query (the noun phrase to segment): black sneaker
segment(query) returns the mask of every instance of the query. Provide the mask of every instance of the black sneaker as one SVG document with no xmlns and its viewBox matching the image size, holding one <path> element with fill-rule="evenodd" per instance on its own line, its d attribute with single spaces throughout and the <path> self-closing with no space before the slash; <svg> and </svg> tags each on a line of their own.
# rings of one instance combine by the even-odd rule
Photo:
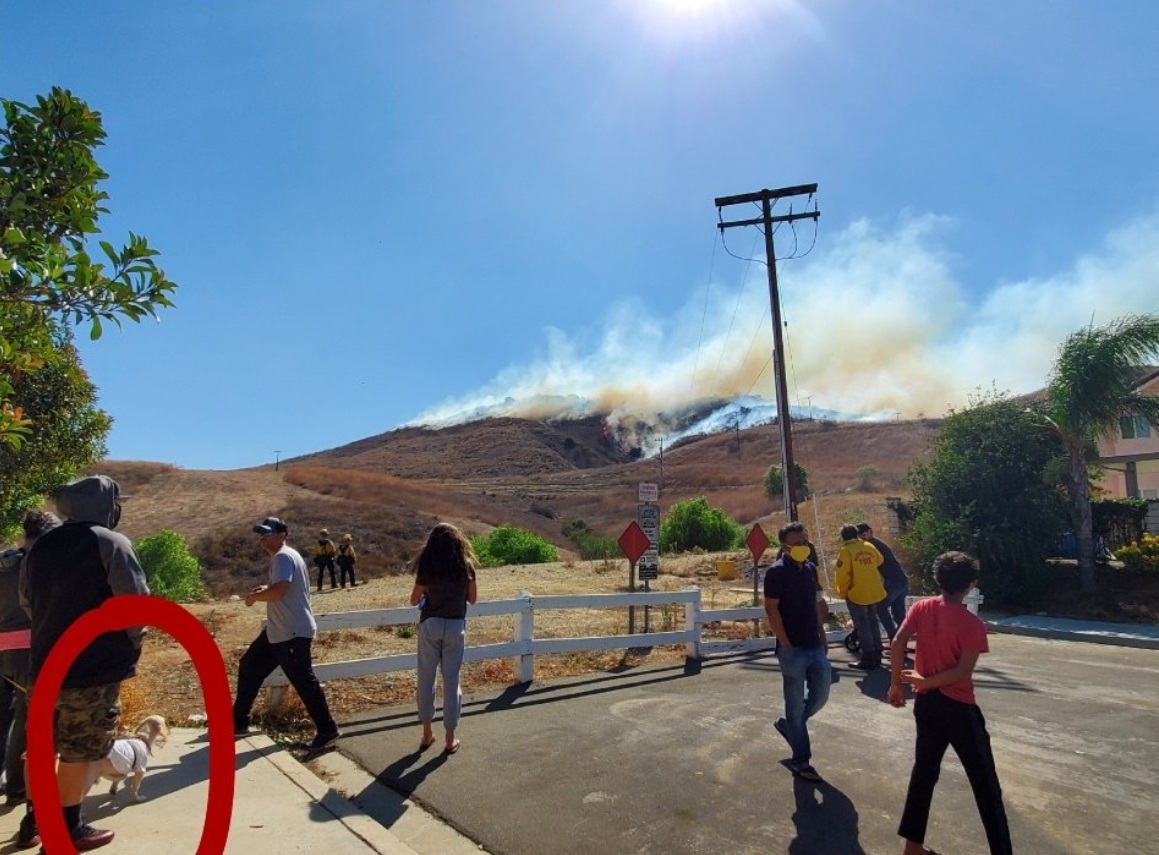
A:
<svg viewBox="0 0 1159 855">
<path fill-rule="evenodd" d="M 41 841 L 38 831 L 35 814 L 29 811 L 21 819 L 15 841 L 15 846 L 20 849 L 28 849 L 40 845 Z"/>
<path fill-rule="evenodd" d="M 328 748 L 332 747 L 341 736 L 340 731 L 334 729 L 334 731 L 317 734 L 310 744 L 309 749 L 310 754 L 316 754 Z"/>
<path fill-rule="evenodd" d="M 9 793 L 5 798 L 5 806 L 16 806 L 24 803 L 28 799 L 25 793 Z"/>
</svg>

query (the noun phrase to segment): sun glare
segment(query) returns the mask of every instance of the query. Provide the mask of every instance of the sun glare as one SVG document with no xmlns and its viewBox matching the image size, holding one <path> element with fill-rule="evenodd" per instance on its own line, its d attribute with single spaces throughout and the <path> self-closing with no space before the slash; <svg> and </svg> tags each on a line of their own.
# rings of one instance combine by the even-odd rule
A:
<svg viewBox="0 0 1159 855">
<path fill-rule="evenodd" d="M 792 14 L 799 4 L 797 0 L 630 0 L 631 5 L 647 31 L 662 41 L 688 42 L 704 40 L 755 24 L 771 15 Z"/>
</svg>

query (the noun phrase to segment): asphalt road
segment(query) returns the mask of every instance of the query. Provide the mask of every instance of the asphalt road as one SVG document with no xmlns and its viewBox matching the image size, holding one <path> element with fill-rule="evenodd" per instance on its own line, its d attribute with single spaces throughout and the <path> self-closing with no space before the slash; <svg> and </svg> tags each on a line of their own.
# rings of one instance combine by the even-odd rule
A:
<svg viewBox="0 0 1159 855">
<path fill-rule="evenodd" d="M 795 855 L 856 855 L 902 851 L 896 828 L 912 763 L 913 715 L 886 705 L 887 671 L 867 677 L 846 667 L 852 656 L 834 647 L 830 656 L 841 673 L 828 705 L 813 722 L 814 763 L 827 782 L 816 786 L 796 781 L 782 765 L 787 747 L 770 725 L 780 707 L 780 673 L 770 655 L 707 660 L 698 668 L 648 668 L 519 688 L 467 699 L 460 728 L 463 748 L 453 756 L 417 751 L 420 733 L 412 707 L 380 709 L 346 721 L 342 750 L 383 781 L 442 817 L 494 855 L 620 855 L 624 853 L 791 853 Z M 1159 651 L 993 634 L 977 674 L 978 700 L 989 723 L 1016 851 L 1036 855 L 1090 855 L 1125 852 L 1159 855 Z M 950 751 L 936 792 L 927 844 L 949 855 L 971 855 L 988 851 L 964 772 Z"/>
</svg>

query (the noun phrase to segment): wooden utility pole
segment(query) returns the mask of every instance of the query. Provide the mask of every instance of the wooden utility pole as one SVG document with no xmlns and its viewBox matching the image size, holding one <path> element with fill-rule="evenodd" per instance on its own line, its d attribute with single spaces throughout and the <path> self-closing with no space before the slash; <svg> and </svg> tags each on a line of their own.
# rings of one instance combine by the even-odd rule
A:
<svg viewBox="0 0 1159 855">
<path fill-rule="evenodd" d="M 795 468 L 792 448 L 791 419 L 789 410 L 786 371 L 783 355 L 782 325 L 773 236 L 773 224 L 804 219 L 818 220 L 819 210 L 772 216 L 772 204 L 777 199 L 806 195 L 811 198 L 817 191 L 816 183 L 718 198 L 714 200 L 718 209 L 738 204 L 761 203 L 762 216 L 758 218 L 718 223 L 722 234 L 726 228 L 755 225 L 761 226 L 764 233 L 773 330 L 773 348 L 777 419 L 780 430 L 785 511 L 787 519 L 792 522 L 798 519 Z"/>
</svg>

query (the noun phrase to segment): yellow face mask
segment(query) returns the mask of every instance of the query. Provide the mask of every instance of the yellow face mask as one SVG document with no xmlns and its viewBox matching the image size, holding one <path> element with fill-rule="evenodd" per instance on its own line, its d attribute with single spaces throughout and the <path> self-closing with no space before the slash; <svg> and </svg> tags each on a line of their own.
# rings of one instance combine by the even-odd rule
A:
<svg viewBox="0 0 1159 855">
<path fill-rule="evenodd" d="M 808 546 L 803 545 L 791 546 L 789 550 L 789 555 L 796 563 L 803 563 L 809 559 L 810 555 L 810 550 Z"/>
</svg>

